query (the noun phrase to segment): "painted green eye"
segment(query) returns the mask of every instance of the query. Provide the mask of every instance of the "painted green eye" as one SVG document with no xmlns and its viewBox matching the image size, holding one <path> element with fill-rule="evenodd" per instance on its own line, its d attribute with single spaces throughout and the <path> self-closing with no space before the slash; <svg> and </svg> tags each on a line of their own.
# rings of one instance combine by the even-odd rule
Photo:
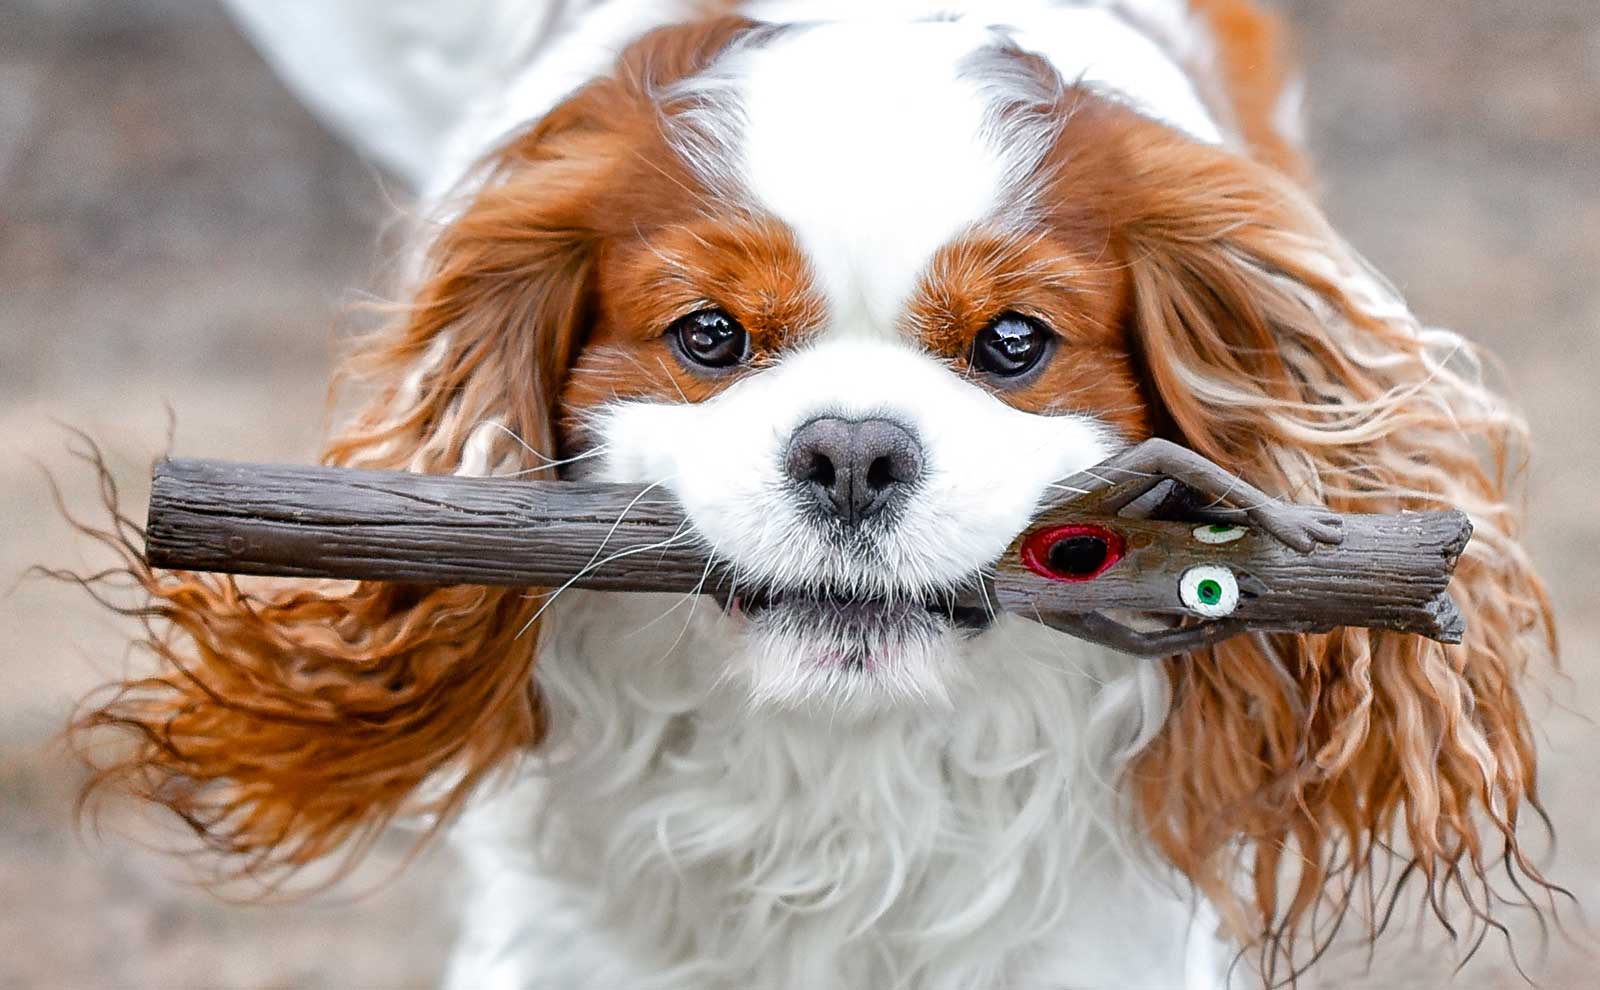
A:
<svg viewBox="0 0 1600 990">
<path fill-rule="evenodd" d="M 1194 538 L 1200 542 L 1213 545 L 1230 543 L 1240 539 L 1246 535 L 1248 530 L 1242 527 L 1225 524 L 1209 524 L 1196 527 L 1193 531 Z"/>
<path fill-rule="evenodd" d="M 1209 618 L 1223 617 L 1232 613 L 1238 605 L 1239 595 L 1237 580 L 1229 569 L 1215 565 L 1197 565 L 1186 570 L 1180 578 L 1180 598 L 1184 605 L 1196 614 Z"/>
</svg>

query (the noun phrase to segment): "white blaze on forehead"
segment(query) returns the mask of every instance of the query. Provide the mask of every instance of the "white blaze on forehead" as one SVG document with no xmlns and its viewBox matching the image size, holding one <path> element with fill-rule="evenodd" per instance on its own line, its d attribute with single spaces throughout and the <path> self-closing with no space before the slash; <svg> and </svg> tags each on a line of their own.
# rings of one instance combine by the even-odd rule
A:
<svg viewBox="0 0 1600 990">
<path fill-rule="evenodd" d="M 994 210 L 1000 201 L 1008 169 L 985 135 L 989 107 L 977 81 L 962 74 L 971 53 L 996 42 L 993 33 L 973 24 L 868 22 L 806 26 L 739 53 L 730 66 L 742 106 L 742 182 L 759 205 L 790 225 L 831 301 L 836 329 L 892 331 L 905 300 L 936 250 Z"/>
<path fill-rule="evenodd" d="M 934 18 L 956 21 L 965 26 L 989 26 L 1021 48 L 1045 58 L 1067 84 L 1081 83 L 1197 140 L 1218 145 L 1226 140 L 1185 67 L 1215 80 L 1214 38 L 1204 20 L 1195 15 L 1188 0 L 881 0 L 754 0 L 743 8 L 750 17 L 779 23 L 806 20 L 871 21 L 898 30 L 919 19 Z"/>
<path fill-rule="evenodd" d="M 780 23 L 803 16 L 839 19 L 797 24 L 730 51 L 712 70 L 688 84 L 718 108 L 699 120 L 712 141 L 688 157 L 712 172 L 792 228 L 831 303 L 834 332 L 892 334 L 911 290 L 937 250 L 1023 193 L 1010 185 L 1029 171 L 1052 135 L 995 127 L 1000 101 L 1040 99 L 1038 90 L 1008 92 L 1015 82 L 986 75 L 979 53 L 1009 45 L 1047 60 L 1064 84 L 1080 84 L 1198 140 L 1221 144 L 1223 137 L 1176 58 L 1126 13 L 1095 2 L 1055 5 L 1023 0 L 943 4 L 909 0 L 836 4 L 820 0 L 808 4 L 756 3 L 747 12 Z M 1165 38 L 1188 22 L 1186 6 L 1146 0 L 1155 9 L 1133 11 L 1158 23 Z"/>
</svg>

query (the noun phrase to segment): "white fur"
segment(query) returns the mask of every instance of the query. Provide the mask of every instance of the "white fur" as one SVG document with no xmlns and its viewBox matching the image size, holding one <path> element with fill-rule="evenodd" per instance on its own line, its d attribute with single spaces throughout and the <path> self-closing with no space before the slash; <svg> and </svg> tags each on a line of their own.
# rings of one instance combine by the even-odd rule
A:
<svg viewBox="0 0 1600 990">
<path fill-rule="evenodd" d="M 546 19 L 546 29 L 532 46 L 534 57 L 527 59 L 525 70 L 480 91 L 461 112 L 435 168 L 422 190 L 433 198 L 449 193 L 484 153 L 555 106 L 559 101 L 597 75 L 607 72 L 625 46 L 651 29 L 693 17 L 697 4 L 690 0 L 537 0 L 553 9 L 537 12 Z M 531 21 L 537 14 L 524 5 L 521 17 Z M 520 0 L 499 0 L 503 3 L 514 3 Z"/>
<path fill-rule="evenodd" d="M 542 639 L 541 680 L 555 733 L 509 793 L 481 807 L 458 831 L 478 884 L 450 981 L 452 987 L 955 988 L 1214 988 L 1228 959 L 1212 938 L 1213 920 L 1179 884 L 1143 863 L 1114 789 L 1117 772 L 1158 726 L 1166 708 L 1165 681 L 1156 667 L 1072 642 L 1030 622 L 1006 619 L 959 657 L 972 673 L 944 708 L 907 703 L 849 727 L 807 711 L 751 710 L 745 692 L 722 677 L 738 638 L 714 606 L 666 597 L 575 594 L 559 604 Z"/>
<path fill-rule="evenodd" d="M 1222 144 L 1226 137 L 1181 66 L 1210 47 L 1181 0 L 1063 0 L 1053 3 L 1036 0 L 873 0 L 759 0 L 744 7 L 752 17 L 783 22 L 829 21 L 873 25 L 885 32 L 903 32 L 907 22 L 935 20 L 961 25 L 969 31 L 984 27 L 1003 33 L 1022 48 L 1048 59 L 1060 75 L 1069 82 L 1081 82 L 1199 140 Z M 904 52 L 905 40 L 887 41 L 877 55 L 891 66 Z"/>
<path fill-rule="evenodd" d="M 742 103 L 742 182 L 761 206 L 786 222 L 797 236 L 833 304 L 836 321 L 847 321 L 856 334 L 871 328 L 892 337 L 902 301 L 936 249 L 999 207 L 1007 168 L 1000 151 L 983 138 L 990 109 L 976 81 L 963 75 L 970 56 L 996 39 L 980 26 L 966 23 L 869 21 L 823 25 L 787 33 L 764 45 L 745 49 L 718 70 L 733 78 Z"/>
<path fill-rule="evenodd" d="M 399 177 L 412 191 L 435 197 L 449 189 L 480 155 L 517 127 L 545 113 L 574 88 L 608 69 L 622 47 L 648 29 L 694 16 L 695 0 L 224 0 L 242 27 L 255 40 L 284 80 L 331 126 Z"/>
</svg>

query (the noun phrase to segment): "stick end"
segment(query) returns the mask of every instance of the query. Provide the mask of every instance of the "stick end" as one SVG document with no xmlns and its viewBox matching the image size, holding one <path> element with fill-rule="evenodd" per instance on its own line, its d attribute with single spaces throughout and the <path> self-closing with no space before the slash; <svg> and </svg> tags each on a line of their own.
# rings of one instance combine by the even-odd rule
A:
<svg viewBox="0 0 1600 990">
<path fill-rule="evenodd" d="M 1452 509 L 1444 513 L 1456 527 L 1455 534 L 1445 542 L 1441 549 L 1447 571 L 1453 573 L 1459 559 L 1472 537 L 1473 527 L 1469 517 L 1461 511 Z"/>
<path fill-rule="evenodd" d="M 1430 636 L 1437 641 L 1448 644 L 1458 644 L 1463 641 L 1466 630 L 1466 621 L 1458 606 L 1448 594 L 1441 592 L 1426 608 L 1434 621 L 1434 629 Z"/>
</svg>

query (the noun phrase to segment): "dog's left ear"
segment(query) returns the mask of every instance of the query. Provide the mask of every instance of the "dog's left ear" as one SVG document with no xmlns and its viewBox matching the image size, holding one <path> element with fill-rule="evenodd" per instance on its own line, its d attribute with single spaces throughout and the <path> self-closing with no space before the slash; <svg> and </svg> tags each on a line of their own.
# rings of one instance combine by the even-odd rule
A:
<svg viewBox="0 0 1600 990">
<path fill-rule="evenodd" d="M 541 726 L 531 678 L 541 595 L 504 589 L 315 581 L 252 581 L 148 568 L 131 533 L 123 540 L 127 571 L 145 592 L 143 645 L 160 661 L 154 674 L 119 684 L 80 713 L 75 736 L 87 745 L 107 726 L 131 731 L 135 745 L 108 762 L 93 758 L 98 782 L 113 782 L 176 813 L 223 860 L 222 869 L 259 877 L 302 866 L 341 848 L 357 854 L 397 814 L 446 821 L 485 777 L 539 739 Z M 602 161 L 535 133 L 551 158 L 539 168 L 516 168 L 505 158 L 431 244 L 420 286 L 391 325 L 371 335 L 346 369 L 366 401 L 323 454 L 330 464 L 439 473 L 537 472 L 555 448 L 552 424 L 562 376 L 583 328 L 591 250 L 577 219 Z"/>
<path fill-rule="evenodd" d="M 1368 885 L 1375 855 L 1397 849 L 1429 886 L 1438 906 L 1451 886 L 1479 921 L 1494 905 L 1486 877 L 1503 855 L 1511 872 L 1539 877 L 1518 847 L 1517 827 L 1525 807 L 1535 803 L 1535 754 L 1518 683 L 1530 662 L 1555 651 L 1547 600 L 1518 540 L 1519 519 L 1510 494 L 1524 439 L 1522 422 L 1480 380 L 1472 347 L 1452 333 L 1421 327 L 1393 291 L 1338 237 L 1298 185 L 1271 169 L 1151 127 L 1127 148 L 1115 227 L 1133 278 L 1130 336 L 1165 432 L 1272 493 L 1349 512 L 1385 512 L 1454 506 L 1470 514 L 1476 532 L 1450 588 L 1468 622 L 1465 642 L 1451 647 L 1415 636 L 1350 629 L 1327 635 L 1255 636 L 1168 661 L 1173 708 L 1163 730 L 1131 771 L 1144 824 L 1166 855 L 1220 905 L 1242 935 L 1264 939 L 1274 959 L 1294 955 L 1294 938 L 1326 897 L 1337 915 Z"/>
</svg>

